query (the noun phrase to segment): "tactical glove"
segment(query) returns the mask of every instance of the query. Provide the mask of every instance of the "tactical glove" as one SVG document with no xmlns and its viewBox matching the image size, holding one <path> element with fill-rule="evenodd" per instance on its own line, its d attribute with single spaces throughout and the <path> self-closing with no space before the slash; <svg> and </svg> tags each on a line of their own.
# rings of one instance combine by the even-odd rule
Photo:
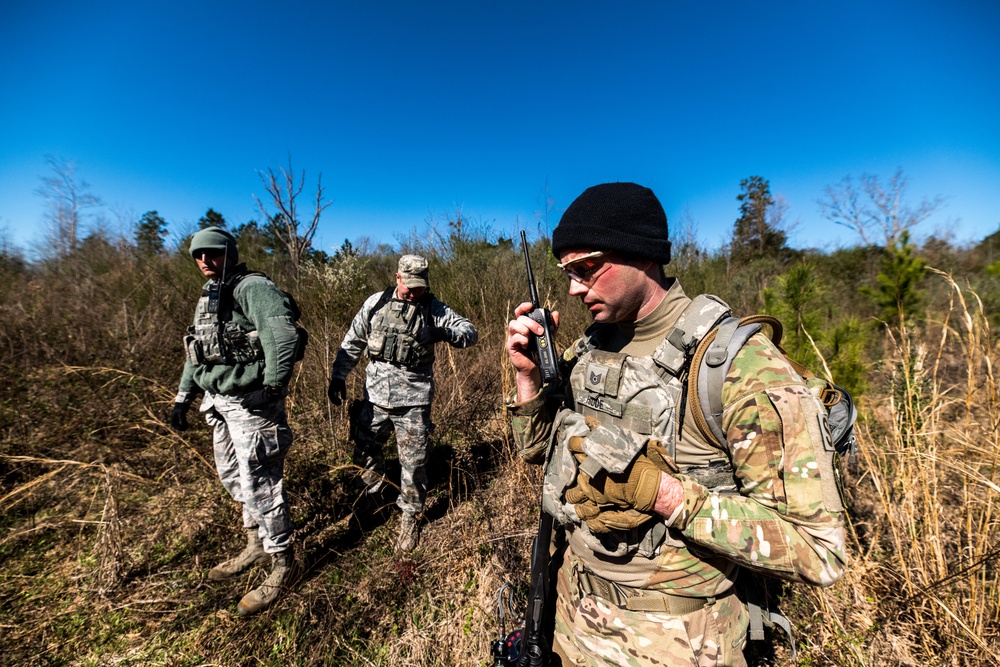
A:
<svg viewBox="0 0 1000 667">
<path fill-rule="evenodd" d="M 192 402 L 187 402 L 175 402 L 172 410 L 169 415 L 169 422 L 172 428 L 178 432 L 188 430 L 189 426 L 186 416 Z"/>
<path fill-rule="evenodd" d="M 263 388 L 249 393 L 242 398 L 241 405 L 246 409 L 252 411 L 261 409 L 269 405 L 279 399 L 283 395 L 282 388 L 270 386 L 266 386 Z"/>
<path fill-rule="evenodd" d="M 662 444 L 659 440 L 651 440 L 647 442 L 645 454 L 650 460 L 655 465 L 661 470 L 673 475 L 680 474 L 681 470 Z"/>
<path fill-rule="evenodd" d="M 331 403 L 336 406 L 340 406 L 346 397 L 346 383 L 344 379 L 332 378 L 330 381 L 328 389 L 328 397 Z"/>
<path fill-rule="evenodd" d="M 654 518 L 655 514 L 642 512 L 632 509 L 623 510 L 611 508 L 601 508 L 592 501 L 585 499 L 573 507 L 578 517 L 585 522 L 590 531 L 595 534 L 603 534 L 615 530 L 629 530 L 637 527 Z"/>
<path fill-rule="evenodd" d="M 658 440 L 652 440 L 647 443 L 646 455 L 642 455 L 623 473 L 609 477 L 608 473 L 600 472 L 597 489 L 594 482 L 587 473 L 580 472 L 575 485 L 565 491 L 565 501 L 572 504 L 577 515 L 594 534 L 607 533 L 613 530 L 629 530 L 637 527 L 655 517 L 652 507 L 655 502 L 659 487 L 659 471 L 679 472 L 676 466 Z M 584 449 L 585 436 L 572 436 L 568 442 L 568 449 L 581 465 L 587 458 Z M 587 415 L 585 424 L 592 430 L 601 425 L 598 419 Z M 633 484 L 631 489 L 628 482 L 634 475 Z M 631 501 L 624 502 L 626 495 Z"/>
<path fill-rule="evenodd" d="M 414 339 L 421 345 L 427 346 L 434 343 L 448 340 L 449 336 L 448 328 L 432 326 L 422 326 L 414 335 Z"/>
<path fill-rule="evenodd" d="M 645 454 L 640 454 L 624 472 L 612 474 L 602 471 L 593 478 L 583 472 L 578 473 L 576 485 L 566 491 L 566 501 L 575 504 L 588 500 L 600 507 L 611 505 L 625 509 L 633 509 L 643 512 L 652 512 L 658 494 L 661 471 Z"/>
<path fill-rule="evenodd" d="M 588 500 L 600 507 L 611 505 L 625 509 L 633 509 L 642 512 L 652 512 L 660 489 L 660 472 L 679 473 L 677 466 L 657 439 L 652 440 L 647 444 L 645 453 L 639 455 L 625 471 L 620 473 L 609 473 L 602 471 L 592 478 L 586 473 L 582 472 L 577 476 L 575 485 L 566 490 L 566 501 L 575 504 Z"/>
</svg>

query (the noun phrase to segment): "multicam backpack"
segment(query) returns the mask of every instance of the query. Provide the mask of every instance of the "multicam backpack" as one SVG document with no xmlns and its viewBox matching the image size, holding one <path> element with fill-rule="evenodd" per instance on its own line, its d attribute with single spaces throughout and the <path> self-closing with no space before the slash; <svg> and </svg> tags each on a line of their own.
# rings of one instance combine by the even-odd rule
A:
<svg viewBox="0 0 1000 667">
<path fill-rule="evenodd" d="M 689 405 L 697 408 L 692 415 L 699 430 L 709 440 L 724 445 L 726 440 L 722 427 L 722 387 L 733 360 L 745 343 L 766 324 L 771 328 L 771 340 L 793 368 L 805 381 L 809 389 L 827 409 L 833 450 L 839 456 L 849 455 L 854 460 L 858 447 L 854 431 L 857 414 L 852 397 L 845 389 L 817 375 L 788 356 L 779 344 L 784 330 L 779 320 L 769 315 L 755 315 L 742 318 L 726 317 L 702 338 L 691 357 L 688 378 Z"/>
<path fill-rule="evenodd" d="M 765 325 L 770 326 L 772 342 L 827 410 L 830 437 L 824 440 L 833 448 L 827 450 L 831 458 L 848 456 L 851 463 L 855 462 L 858 446 L 854 431 L 857 414 L 853 399 L 847 390 L 817 375 L 788 356 L 780 346 L 783 330 L 780 320 L 768 315 L 755 315 L 742 318 L 728 316 L 718 322 L 698 343 L 689 361 L 687 387 L 692 416 L 699 430 L 706 439 L 725 445 L 726 439 L 722 426 L 722 387 L 734 358 L 745 343 Z M 753 641 L 764 640 L 764 626 L 783 628 L 789 639 L 794 660 L 797 653 L 790 623 L 778 610 L 768 591 L 768 578 L 748 571 L 740 573 L 741 587 L 746 595 L 750 618 L 748 637 Z M 837 493 L 841 494 L 839 469 L 830 462 L 836 478 Z"/>
</svg>

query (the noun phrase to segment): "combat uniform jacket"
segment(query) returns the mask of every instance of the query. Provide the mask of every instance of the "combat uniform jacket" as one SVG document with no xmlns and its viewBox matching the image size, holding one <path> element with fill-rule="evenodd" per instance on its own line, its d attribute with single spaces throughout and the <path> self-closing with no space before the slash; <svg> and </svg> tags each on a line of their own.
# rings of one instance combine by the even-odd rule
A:
<svg viewBox="0 0 1000 667">
<path fill-rule="evenodd" d="M 473 324 L 432 295 L 426 294 L 420 302 L 408 303 L 394 298 L 379 305 L 384 293 L 379 291 L 368 298 L 357 313 L 340 346 L 331 375 L 335 379 L 345 379 L 365 352 L 369 351 L 369 361 L 366 372 L 366 395 L 371 403 L 389 409 L 432 404 L 434 390 L 433 371 L 433 346 L 414 355 L 415 363 L 405 364 L 381 359 L 373 350 L 384 348 L 384 333 L 378 330 L 379 323 L 393 306 L 415 308 L 420 321 L 412 323 L 411 332 L 415 333 L 420 326 L 435 326 L 447 330 L 447 343 L 456 348 L 469 347 L 478 341 L 478 332 Z"/>
<path fill-rule="evenodd" d="M 541 463 L 550 444 L 543 500 L 546 509 L 566 526 L 570 551 L 588 572 L 620 585 L 690 597 L 715 597 L 731 589 L 740 566 L 792 581 L 828 586 L 840 577 L 845 561 L 842 509 L 838 498 L 829 495 L 829 461 L 823 462 L 825 411 L 784 357 L 764 335 L 757 334 L 737 353 L 723 387 L 723 425 L 729 445 L 724 450 L 706 441 L 691 419 L 680 379 L 663 374 L 650 356 L 630 357 L 591 347 L 602 343 L 593 331 L 609 325 L 595 325 L 564 357 L 572 374 L 562 387 L 548 387 L 527 402 L 512 405 L 514 435 L 528 461 Z M 576 469 L 565 444 L 574 435 L 621 444 L 621 450 L 634 449 L 655 438 L 666 445 L 682 472 L 675 475 L 683 487 L 683 503 L 671 517 L 654 517 L 636 529 L 596 535 L 580 520 L 561 494 L 575 481 Z M 614 393 L 600 397 L 577 395 L 586 382 L 609 383 L 607 371 L 619 382 L 628 372 L 632 386 L 644 383 L 643 405 L 617 405 Z M 657 310 L 664 322 L 658 340 L 665 341 L 690 301 L 675 280 Z M 601 426 L 585 425 L 584 414 L 597 415 Z M 595 411 L 580 401 L 606 402 Z M 729 480 L 719 480 L 717 470 L 724 469 Z M 625 454 L 622 466 L 633 457 Z"/>
<path fill-rule="evenodd" d="M 299 341 L 289 296 L 262 274 L 249 274 L 244 263 L 234 267 L 222 286 L 219 301 L 219 313 L 210 313 L 211 292 L 217 281 L 206 282 L 196 308 L 194 322 L 185 338 L 187 356 L 176 401 L 185 402 L 200 390 L 214 394 L 235 395 L 259 389 L 265 386 L 286 387 L 291 379 Z"/>
</svg>

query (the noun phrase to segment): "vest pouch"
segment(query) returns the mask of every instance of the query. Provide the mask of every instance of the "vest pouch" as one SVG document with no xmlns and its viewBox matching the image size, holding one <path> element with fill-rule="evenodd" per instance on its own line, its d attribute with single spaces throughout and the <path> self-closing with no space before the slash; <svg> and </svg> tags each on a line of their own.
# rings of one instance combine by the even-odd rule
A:
<svg viewBox="0 0 1000 667">
<path fill-rule="evenodd" d="M 398 336 L 394 333 L 389 333 L 384 336 L 384 343 L 382 347 L 381 359 L 388 362 L 395 362 L 397 353 L 398 343 Z"/>
<path fill-rule="evenodd" d="M 367 341 L 367 349 L 369 357 L 378 360 L 383 360 L 383 348 L 384 350 L 386 336 L 384 331 L 373 330 L 370 334 Z"/>
<path fill-rule="evenodd" d="M 601 424 L 591 430 L 583 440 L 583 450 L 588 455 L 579 468 L 592 477 L 597 475 L 601 470 L 614 474 L 623 473 L 644 448 L 647 439 L 629 430 L 614 425 L 608 426 Z"/>
<path fill-rule="evenodd" d="M 183 339 L 187 357 L 190 363 L 195 366 L 201 365 L 205 363 L 202 347 L 200 341 L 195 336 L 188 334 Z"/>
<path fill-rule="evenodd" d="M 199 322 L 196 326 L 190 327 L 191 337 L 195 339 L 197 347 L 196 355 L 200 364 L 222 364 L 227 363 L 222 344 L 222 337 L 213 322 Z"/>
<path fill-rule="evenodd" d="M 405 332 L 399 335 L 401 349 L 398 355 L 400 358 L 399 363 L 408 366 L 416 367 L 425 365 L 433 361 L 433 349 L 431 345 L 426 346 L 419 344 L 413 334 Z"/>
<path fill-rule="evenodd" d="M 411 336 L 404 332 L 398 332 L 394 337 L 395 344 L 394 357 L 393 361 L 398 364 L 405 366 L 411 365 L 413 358 L 413 347 L 414 343 Z"/>
<path fill-rule="evenodd" d="M 236 364 L 245 364 L 263 358 L 263 350 L 259 340 L 259 334 L 255 331 L 247 332 L 242 329 L 234 322 L 227 322 L 224 326 L 222 334 L 223 349 L 226 353 L 227 360 Z"/>
</svg>

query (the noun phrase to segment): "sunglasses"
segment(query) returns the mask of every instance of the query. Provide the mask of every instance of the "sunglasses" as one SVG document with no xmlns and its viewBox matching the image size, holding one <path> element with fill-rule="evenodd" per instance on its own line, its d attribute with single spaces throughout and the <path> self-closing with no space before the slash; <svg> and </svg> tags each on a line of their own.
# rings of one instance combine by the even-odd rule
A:
<svg viewBox="0 0 1000 667">
<path fill-rule="evenodd" d="M 224 256 L 226 254 L 224 249 L 199 249 L 192 254 L 197 259 L 212 259 Z"/>
<path fill-rule="evenodd" d="M 563 263 L 558 264 L 559 268 L 564 271 L 570 279 L 586 286 L 590 286 L 602 272 L 603 267 L 607 266 L 607 260 L 603 259 L 607 253 L 601 251 L 595 251 Z"/>
</svg>

